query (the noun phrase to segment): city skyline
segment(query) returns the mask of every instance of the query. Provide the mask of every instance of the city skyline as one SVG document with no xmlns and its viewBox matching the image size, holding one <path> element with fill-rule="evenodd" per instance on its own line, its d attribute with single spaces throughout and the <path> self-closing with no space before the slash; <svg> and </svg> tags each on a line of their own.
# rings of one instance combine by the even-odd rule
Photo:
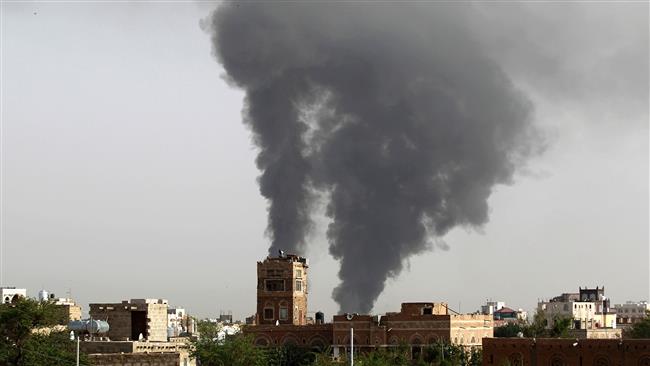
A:
<svg viewBox="0 0 650 366">
<path fill-rule="evenodd" d="M 28 288 L 31 297 L 42 287 L 63 296 L 68 289 L 86 313 L 88 303 L 119 301 L 132 298 L 164 298 L 202 318 L 229 309 L 241 320 L 255 312 L 255 262 L 265 259 L 270 241 L 264 234 L 267 224 L 267 202 L 260 196 L 251 133 L 241 122 L 243 93 L 223 80 L 224 71 L 211 54 L 210 36 L 201 27 L 213 8 L 213 4 L 73 3 L 2 3 L 2 212 L 1 285 Z M 498 185 L 489 199 L 490 220 L 478 230 L 454 228 L 434 248 L 405 260 L 405 270 L 396 278 L 390 278 L 371 313 L 394 311 L 405 301 L 445 301 L 462 312 L 474 312 L 489 298 L 532 312 L 537 300 L 582 286 L 603 286 L 614 303 L 650 298 L 648 233 L 648 33 L 648 3 L 586 5 L 577 3 L 561 8 L 556 4 L 531 4 L 500 8 L 484 5 L 475 7 L 467 25 L 515 84 L 527 94 L 534 106 L 534 121 L 548 136 L 547 148 L 515 176 L 513 185 Z M 338 309 L 330 294 L 337 285 L 338 263 L 328 254 L 326 232 L 329 221 L 319 206 L 306 254 L 310 261 L 310 310 L 334 315 Z M 486 24 L 503 24 L 480 33 Z"/>
</svg>

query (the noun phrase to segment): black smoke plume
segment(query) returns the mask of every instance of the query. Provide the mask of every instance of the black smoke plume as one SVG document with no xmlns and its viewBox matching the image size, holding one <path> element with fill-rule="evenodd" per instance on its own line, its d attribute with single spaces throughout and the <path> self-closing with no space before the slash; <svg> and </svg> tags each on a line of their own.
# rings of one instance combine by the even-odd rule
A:
<svg viewBox="0 0 650 366">
<path fill-rule="evenodd" d="M 210 17 L 215 54 L 225 68 L 228 81 L 246 92 L 244 119 L 252 131 L 259 153 L 256 163 L 262 173 L 259 179 L 262 194 L 270 201 L 268 233 L 272 239 L 271 254 L 281 249 L 302 254 L 305 250 L 305 238 L 311 226 L 310 211 L 316 192 L 326 192 L 329 200 L 326 213 L 332 220 L 327 232 L 331 254 L 340 261 L 340 285 L 332 292 L 342 311 L 368 313 L 383 290 L 386 279 L 400 274 L 404 259 L 428 249 L 454 226 L 478 227 L 488 221 L 488 199 L 495 184 L 511 182 L 515 170 L 536 148 L 538 135 L 531 121 L 531 105 L 496 64 L 486 57 L 463 25 L 467 7 L 450 4 L 333 3 L 311 2 L 225 2 Z"/>
</svg>

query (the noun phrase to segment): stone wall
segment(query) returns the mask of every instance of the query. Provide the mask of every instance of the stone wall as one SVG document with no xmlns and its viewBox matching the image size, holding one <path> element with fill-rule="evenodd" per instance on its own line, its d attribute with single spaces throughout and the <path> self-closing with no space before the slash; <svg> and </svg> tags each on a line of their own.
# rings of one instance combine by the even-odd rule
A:
<svg viewBox="0 0 650 366">
<path fill-rule="evenodd" d="M 148 324 L 148 335 L 147 339 L 150 341 L 154 341 L 161 342 L 167 341 L 167 316 L 168 304 L 148 304 L 147 314 Z"/>
<path fill-rule="evenodd" d="M 485 338 L 483 342 L 483 366 L 499 366 L 505 364 L 526 366 L 557 365 L 562 365 L 631 366 L 641 366 L 650 365 L 650 339 L 636 340 L 590 339 L 542 339 L 520 338 Z"/>
<path fill-rule="evenodd" d="M 144 353 L 125 353 L 123 354 L 94 354 L 88 355 L 90 365 L 97 366 L 186 366 L 182 364 L 178 353 L 152 353 L 148 354 Z"/>
</svg>

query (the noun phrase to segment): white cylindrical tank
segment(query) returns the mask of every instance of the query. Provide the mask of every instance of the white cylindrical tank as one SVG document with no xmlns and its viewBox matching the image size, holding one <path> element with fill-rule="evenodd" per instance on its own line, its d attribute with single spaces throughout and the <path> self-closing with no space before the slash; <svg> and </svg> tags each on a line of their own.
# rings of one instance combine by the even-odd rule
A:
<svg viewBox="0 0 650 366">
<path fill-rule="evenodd" d="M 39 301 L 47 301 L 48 299 L 48 292 L 45 290 L 43 289 L 38 292 L 38 297 Z"/>
</svg>

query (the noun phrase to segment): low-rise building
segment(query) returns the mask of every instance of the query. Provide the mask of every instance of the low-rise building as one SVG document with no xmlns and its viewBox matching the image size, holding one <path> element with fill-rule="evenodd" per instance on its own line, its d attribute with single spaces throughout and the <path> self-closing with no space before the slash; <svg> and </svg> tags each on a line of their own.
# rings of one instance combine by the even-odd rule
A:
<svg viewBox="0 0 650 366">
<path fill-rule="evenodd" d="M 107 335 L 111 340 L 120 341 L 146 340 L 150 341 L 163 342 L 167 341 L 167 326 L 168 322 L 167 317 L 168 304 L 166 299 L 132 299 L 129 301 L 124 300 L 120 303 L 112 303 L 90 304 L 90 308 L 89 315 L 93 318 L 107 321 L 110 327 L 109 331 Z"/>
<path fill-rule="evenodd" d="M 650 304 L 646 301 L 642 301 L 636 302 L 632 301 L 628 301 L 623 304 L 617 304 L 613 306 L 616 311 L 616 322 L 618 326 L 625 328 L 629 327 L 633 324 L 645 319 L 650 311 Z"/>
<path fill-rule="evenodd" d="M 27 297 L 27 291 L 28 290 L 14 287 L 0 287 L 0 298 L 2 299 L 2 303 L 12 303 L 16 301 L 19 297 L 23 297 L 23 298 Z"/>
<path fill-rule="evenodd" d="M 176 339 L 172 342 L 125 341 L 84 341 L 80 343 L 80 350 L 88 355 L 92 365 L 110 366 L 115 365 L 124 365 L 130 363 L 134 365 L 167 365 L 196 366 L 196 361 L 189 356 L 189 339 Z"/>
</svg>

